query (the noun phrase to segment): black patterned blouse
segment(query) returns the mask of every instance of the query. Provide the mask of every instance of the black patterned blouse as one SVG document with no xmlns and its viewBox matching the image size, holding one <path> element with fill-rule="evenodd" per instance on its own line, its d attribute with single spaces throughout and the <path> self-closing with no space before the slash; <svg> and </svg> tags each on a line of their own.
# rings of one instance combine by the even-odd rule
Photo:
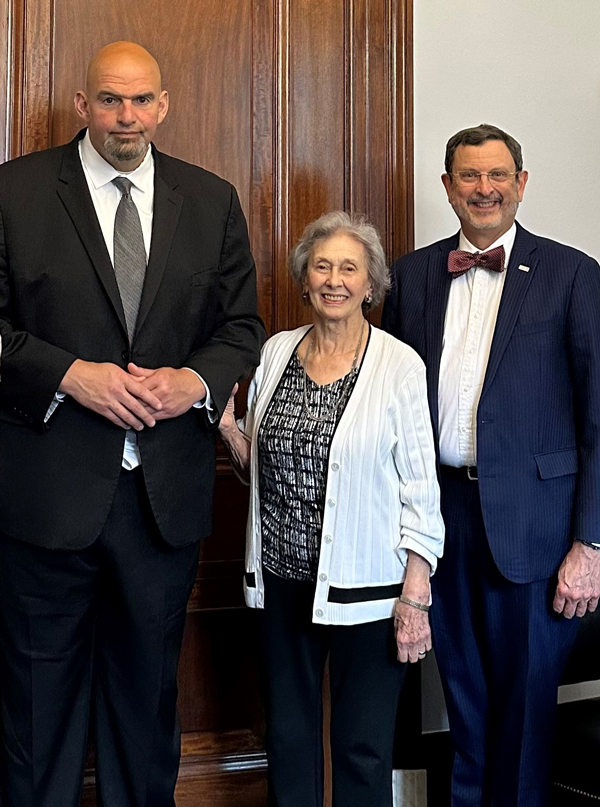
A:
<svg viewBox="0 0 600 807">
<path fill-rule="evenodd" d="M 308 376 L 306 380 L 309 409 L 316 416 L 328 415 L 321 422 L 308 418 L 304 405 L 302 365 L 295 350 L 263 417 L 258 436 L 260 504 L 263 566 L 283 578 L 314 582 L 317 573 L 329 450 L 335 431 L 355 385 L 360 367 L 355 368 L 349 375 L 330 384 L 318 386 Z M 341 393 L 342 398 L 335 407 Z"/>
</svg>

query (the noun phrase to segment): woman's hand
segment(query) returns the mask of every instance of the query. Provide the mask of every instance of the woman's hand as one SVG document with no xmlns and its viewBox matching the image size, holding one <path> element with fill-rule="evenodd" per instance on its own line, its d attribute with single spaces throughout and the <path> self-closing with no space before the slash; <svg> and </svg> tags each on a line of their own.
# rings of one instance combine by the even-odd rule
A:
<svg viewBox="0 0 600 807">
<path fill-rule="evenodd" d="M 407 604 L 397 600 L 395 605 L 394 618 L 395 633 L 398 652 L 398 661 L 414 663 L 422 659 L 432 646 L 431 639 L 431 632 L 427 613 Z"/>
<path fill-rule="evenodd" d="M 413 663 L 423 659 L 425 655 L 431 648 L 431 634 L 427 610 L 420 610 L 414 605 L 398 600 L 395 606 L 394 618 L 395 630 L 399 661 Z M 424 606 L 428 606 L 430 595 L 430 588 L 429 579 L 431 568 L 428 562 L 422 557 L 412 550 L 408 550 L 407 571 L 401 594 L 411 600 Z"/>
<path fill-rule="evenodd" d="M 219 432 L 224 444 L 228 451 L 234 468 L 243 482 L 247 483 L 249 480 L 249 472 L 251 448 L 250 441 L 239 429 L 235 418 L 234 407 L 234 397 L 239 385 L 235 384 L 230 397 L 222 415 L 219 425 Z"/>
<path fill-rule="evenodd" d="M 230 397 L 224 410 L 219 425 L 219 430 L 221 434 L 228 432 L 236 426 L 235 415 L 235 406 L 234 397 L 238 389 L 239 385 L 236 383 L 231 393 Z"/>
</svg>

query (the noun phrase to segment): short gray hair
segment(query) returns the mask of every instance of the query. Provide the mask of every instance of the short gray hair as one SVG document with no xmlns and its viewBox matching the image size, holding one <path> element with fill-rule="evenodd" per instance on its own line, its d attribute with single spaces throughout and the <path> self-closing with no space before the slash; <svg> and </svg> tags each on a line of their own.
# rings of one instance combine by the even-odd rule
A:
<svg viewBox="0 0 600 807">
<path fill-rule="evenodd" d="M 390 285 L 390 273 L 378 232 L 364 215 L 350 214 L 343 211 L 335 211 L 326 214 L 307 225 L 299 241 L 289 256 L 288 266 L 291 276 L 301 289 L 305 282 L 310 258 L 316 242 L 333 236 L 339 233 L 346 233 L 364 246 L 366 254 L 368 275 L 373 290 L 371 302 L 362 304 L 365 310 L 377 305 L 383 298 Z"/>
</svg>

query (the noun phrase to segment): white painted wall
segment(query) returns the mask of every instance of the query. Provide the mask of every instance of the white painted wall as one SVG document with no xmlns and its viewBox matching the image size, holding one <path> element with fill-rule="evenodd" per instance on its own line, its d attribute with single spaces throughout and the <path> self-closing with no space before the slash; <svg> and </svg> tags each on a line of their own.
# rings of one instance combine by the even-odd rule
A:
<svg viewBox="0 0 600 807">
<path fill-rule="evenodd" d="M 448 202 L 439 177 L 444 169 L 445 143 L 455 131 L 484 122 L 502 127 L 520 141 L 530 178 L 517 219 L 531 231 L 573 245 L 600 259 L 600 0 L 414 0 L 415 190 L 415 245 L 422 246 L 457 231 L 457 220 Z M 424 673 L 424 730 L 439 730 L 447 725 L 434 663 L 429 662 Z M 600 685 L 563 688 L 563 698 L 600 696 Z"/>
<path fill-rule="evenodd" d="M 530 178 L 518 219 L 533 232 L 576 246 L 600 259 L 600 0 L 414 0 L 415 190 L 415 226 L 417 247 L 446 236 L 457 229 L 456 219 L 446 199 L 440 180 L 446 141 L 455 131 L 484 122 L 499 126 L 514 136 L 521 144 Z"/>
</svg>

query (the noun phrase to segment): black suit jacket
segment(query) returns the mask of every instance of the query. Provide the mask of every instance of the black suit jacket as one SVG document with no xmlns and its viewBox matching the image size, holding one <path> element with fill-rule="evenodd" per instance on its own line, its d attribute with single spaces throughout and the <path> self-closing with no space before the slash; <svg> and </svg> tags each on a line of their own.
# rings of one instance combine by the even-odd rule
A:
<svg viewBox="0 0 600 807">
<path fill-rule="evenodd" d="M 43 420 L 66 371 L 76 358 L 94 362 L 112 362 L 125 369 L 129 360 L 147 368 L 190 366 L 206 380 L 218 413 L 222 412 L 234 383 L 257 366 L 264 331 L 257 313 L 255 270 L 249 247 L 246 224 L 235 189 L 217 176 L 154 150 L 155 188 L 151 248 L 134 341 L 130 345 L 115 277 L 77 151 L 82 132 L 67 145 L 23 157 L 0 166 L 0 334 L 2 338 L 0 401 L 0 530 L 9 536 L 52 548 L 84 548 L 96 539 L 108 514 L 120 472 L 125 431 L 67 397 L 46 425 Z M 215 466 L 214 431 L 203 410 L 192 409 L 178 418 L 162 421 L 138 434 L 143 471 L 151 506 L 164 539 L 172 545 L 184 545 L 210 533 Z"/>
<path fill-rule="evenodd" d="M 548 578 L 557 570 L 573 539 L 600 541 L 600 267 L 592 258 L 574 249 L 534 235 L 517 225 L 517 233 L 509 263 L 477 415 L 477 462 L 482 510 L 491 551 L 502 574 L 516 583 Z M 448 252 L 458 247 L 458 234 L 402 257 L 393 267 L 394 285 L 384 307 L 383 328 L 412 346 L 426 362 L 429 401 L 436 442 L 438 434 L 438 385 L 445 316 L 451 279 L 447 271 Z"/>
</svg>

